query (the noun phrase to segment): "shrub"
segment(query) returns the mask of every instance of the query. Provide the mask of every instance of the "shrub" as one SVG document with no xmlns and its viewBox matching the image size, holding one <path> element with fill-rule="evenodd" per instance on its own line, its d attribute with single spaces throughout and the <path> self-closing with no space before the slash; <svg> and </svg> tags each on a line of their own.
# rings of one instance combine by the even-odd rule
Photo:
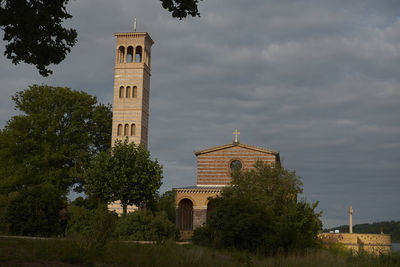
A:
<svg viewBox="0 0 400 267">
<path fill-rule="evenodd" d="M 170 222 L 165 212 L 160 212 L 153 214 L 151 211 L 144 209 L 121 216 L 118 220 L 116 228 L 116 233 L 117 237 L 121 240 L 129 240 L 152 241 L 164 241 L 168 239 L 178 239 L 179 235 L 179 231 L 174 224 Z"/>
<path fill-rule="evenodd" d="M 6 219 L 9 224 L 11 234 L 19 235 L 40 236 L 48 236 L 59 233 L 61 230 L 59 223 L 59 212 L 63 205 L 63 201 L 60 195 L 52 185 L 46 184 L 39 185 L 21 189 L 9 203 L 6 212 Z"/>
<path fill-rule="evenodd" d="M 114 233 L 117 216 L 116 214 L 103 208 L 99 208 L 95 210 L 90 210 L 83 207 L 73 206 L 73 205 L 69 207 L 70 218 L 68 222 L 66 236 L 76 242 L 80 248 L 88 252 L 96 251 L 103 248 L 112 237 Z"/>
</svg>

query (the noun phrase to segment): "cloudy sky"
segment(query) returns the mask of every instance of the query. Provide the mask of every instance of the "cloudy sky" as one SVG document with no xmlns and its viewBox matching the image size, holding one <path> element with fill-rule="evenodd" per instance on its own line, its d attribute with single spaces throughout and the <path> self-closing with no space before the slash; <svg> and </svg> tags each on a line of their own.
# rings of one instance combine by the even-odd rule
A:
<svg viewBox="0 0 400 267">
<path fill-rule="evenodd" d="M 244 143 L 279 151 L 285 167 L 296 170 L 304 182 L 304 196 L 309 202 L 318 200 L 325 228 L 347 223 L 349 204 L 354 206 L 353 222 L 357 224 L 385 220 L 400 220 L 400 61 L 400 0 L 337 0 L 333 1 L 313 0 L 256 0 L 250 1 L 228 0 L 205 0 L 200 3 L 201 18 L 191 18 L 180 21 L 170 17 L 157 0 L 82 0 L 69 2 L 68 9 L 74 17 L 67 23 L 79 31 L 78 43 L 62 64 L 53 67 L 54 73 L 49 79 L 39 76 L 35 68 L 24 64 L 14 66 L 4 56 L 0 56 L 0 128 L 17 112 L 13 108 L 11 95 L 35 83 L 69 87 L 96 95 L 102 103 L 112 103 L 115 42 L 113 32 L 131 31 L 133 16 L 138 18 L 138 31 L 147 31 L 153 39 L 149 134 L 149 150 L 164 166 L 164 181 L 162 191 L 176 187 L 196 184 L 196 159 L 192 151 L 232 142 L 232 132 L 236 127 L 241 133 L 239 140 Z M 0 40 L 0 55 L 4 53 L 4 42 Z"/>
</svg>

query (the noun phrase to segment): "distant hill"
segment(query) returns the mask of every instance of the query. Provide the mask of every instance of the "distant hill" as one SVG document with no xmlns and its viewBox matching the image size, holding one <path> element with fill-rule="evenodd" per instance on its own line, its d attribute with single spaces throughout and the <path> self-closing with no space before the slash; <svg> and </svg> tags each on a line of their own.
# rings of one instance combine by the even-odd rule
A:
<svg viewBox="0 0 400 267">
<path fill-rule="evenodd" d="M 363 224 L 358 224 L 353 226 L 353 233 L 372 233 L 379 234 L 382 232 L 385 234 L 390 234 L 392 242 L 400 242 L 400 221 L 385 221 L 381 222 L 375 222 L 371 224 L 367 223 Z M 329 229 L 324 229 L 323 232 L 327 232 L 331 231 L 338 230 L 342 233 L 348 233 L 349 231 L 349 226 L 347 225 L 344 225 Z"/>
</svg>

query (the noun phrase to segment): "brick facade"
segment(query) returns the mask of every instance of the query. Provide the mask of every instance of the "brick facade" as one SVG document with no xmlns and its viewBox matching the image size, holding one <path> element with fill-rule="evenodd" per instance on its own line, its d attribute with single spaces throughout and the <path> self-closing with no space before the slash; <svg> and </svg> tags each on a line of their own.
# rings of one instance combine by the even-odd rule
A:
<svg viewBox="0 0 400 267">
<path fill-rule="evenodd" d="M 260 160 L 266 163 L 274 163 L 279 160 L 279 155 L 277 152 L 243 144 L 232 144 L 224 145 L 196 152 L 195 153 L 197 157 L 197 186 L 224 186 L 229 184 L 231 180 L 230 176 L 231 172 L 230 165 L 232 161 L 237 160 L 241 162 L 243 169 L 252 169 L 257 160 Z"/>
</svg>

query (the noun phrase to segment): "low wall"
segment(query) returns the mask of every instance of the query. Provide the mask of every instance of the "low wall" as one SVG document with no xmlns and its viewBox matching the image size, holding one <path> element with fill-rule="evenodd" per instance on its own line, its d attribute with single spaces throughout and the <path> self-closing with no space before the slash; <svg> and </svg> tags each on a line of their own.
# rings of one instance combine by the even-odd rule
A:
<svg viewBox="0 0 400 267">
<path fill-rule="evenodd" d="M 391 236 L 387 234 L 375 234 L 339 233 L 322 233 L 317 236 L 326 245 L 334 243 L 338 243 L 342 244 L 346 247 L 356 252 L 364 251 L 370 253 L 376 254 L 385 253 L 391 253 Z"/>
</svg>

